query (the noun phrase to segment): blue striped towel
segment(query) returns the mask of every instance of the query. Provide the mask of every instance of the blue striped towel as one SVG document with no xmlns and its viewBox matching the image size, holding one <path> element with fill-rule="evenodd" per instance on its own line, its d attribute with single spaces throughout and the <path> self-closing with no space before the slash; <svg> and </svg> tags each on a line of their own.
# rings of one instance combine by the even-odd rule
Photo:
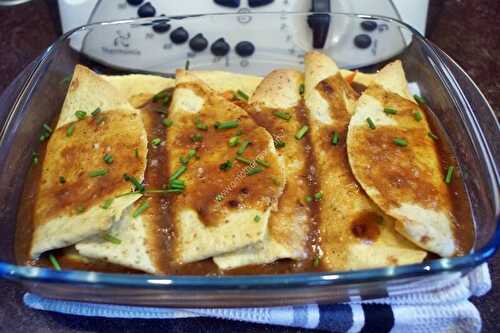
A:
<svg viewBox="0 0 500 333">
<path fill-rule="evenodd" d="M 209 317 L 304 328 L 314 328 L 337 332 L 448 332 L 479 332 L 481 328 L 481 319 L 478 311 L 468 298 L 472 296 L 482 296 L 491 289 L 491 281 L 487 265 L 483 264 L 464 277 L 449 279 L 414 288 L 412 294 L 393 296 L 389 293 L 388 297 L 371 300 L 354 299 L 349 303 L 325 305 L 310 304 L 306 305 L 262 308 L 239 308 L 203 309 L 188 308 L 184 309 L 95 304 L 47 299 L 31 293 L 24 294 L 24 303 L 33 309 L 58 312 L 66 314 L 114 318 L 170 319 L 196 317 Z"/>
</svg>

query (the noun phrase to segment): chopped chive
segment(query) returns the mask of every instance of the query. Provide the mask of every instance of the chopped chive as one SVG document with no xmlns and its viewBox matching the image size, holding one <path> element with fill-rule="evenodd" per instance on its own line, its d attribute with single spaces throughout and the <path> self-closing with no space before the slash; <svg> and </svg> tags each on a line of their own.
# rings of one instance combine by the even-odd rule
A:
<svg viewBox="0 0 500 333">
<path fill-rule="evenodd" d="M 230 121 L 220 122 L 216 122 L 214 126 L 217 129 L 230 129 L 235 128 L 239 126 L 239 121 L 237 120 L 228 120 Z"/>
<path fill-rule="evenodd" d="M 95 117 L 101 113 L 102 111 L 100 107 L 97 107 L 92 113 L 91 111 L 91 116 L 94 117 Z"/>
<path fill-rule="evenodd" d="M 220 202 L 224 200 L 224 196 L 221 194 L 217 194 L 215 198 L 216 201 Z"/>
<path fill-rule="evenodd" d="M 240 100 L 247 101 L 249 100 L 249 96 L 247 94 L 240 90 L 237 90 L 236 95 L 236 97 L 240 99 Z"/>
<path fill-rule="evenodd" d="M 258 215 L 257 214 L 254 218 L 255 223 L 256 222 L 259 222 L 261 219 L 262 218 Z"/>
<path fill-rule="evenodd" d="M 66 134 L 67 137 L 71 137 L 73 135 L 75 127 L 75 124 L 70 125 L 67 129 Z"/>
<path fill-rule="evenodd" d="M 182 164 L 188 164 L 191 159 L 196 156 L 196 150 L 194 149 L 190 149 L 187 154 L 186 156 L 181 156 L 180 159 L 179 159 Z"/>
<path fill-rule="evenodd" d="M 100 207 L 103 209 L 108 209 L 112 204 L 114 199 L 112 198 L 105 200 L 103 204 Z"/>
<path fill-rule="evenodd" d="M 376 127 L 373 121 L 369 116 L 367 119 L 366 117 L 366 120 L 368 124 L 370 129 L 372 129 L 372 130 L 376 128 Z"/>
<path fill-rule="evenodd" d="M 203 140 L 203 136 L 199 133 L 194 134 L 191 138 L 192 142 L 199 142 Z"/>
<path fill-rule="evenodd" d="M 251 176 L 259 173 L 263 171 L 265 171 L 263 170 L 265 169 L 260 166 L 256 166 L 252 168 L 251 168 L 246 171 L 246 175 L 249 176 Z"/>
<path fill-rule="evenodd" d="M 162 124 L 166 127 L 168 128 L 172 126 L 173 124 L 173 120 L 167 118 L 163 118 L 162 120 Z"/>
<path fill-rule="evenodd" d="M 393 115 L 397 114 L 398 111 L 394 109 L 390 108 L 384 108 L 384 113 Z"/>
<path fill-rule="evenodd" d="M 413 96 L 416 101 L 420 104 L 425 104 L 423 105 L 427 104 L 427 100 L 422 96 L 414 94 L 416 95 Z"/>
<path fill-rule="evenodd" d="M 157 190 L 146 190 L 145 192 L 146 194 L 151 193 L 182 193 L 184 190 L 184 188 L 180 188 L 180 187 L 178 188 L 173 188 Z"/>
<path fill-rule="evenodd" d="M 106 162 L 104 163 L 111 164 L 113 163 L 113 157 L 109 154 L 106 153 L 103 158 L 103 160 Z"/>
<path fill-rule="evenodd" d="M 116 245 L 117 245 L 121 244 L 121 240 L 115 237 L 108 233 L 107 233 L 103 235 L 103 239 Z"/>
<path fill-rule="evenodd" d="M 49 139 L 50 134 L 45 132 L 44 132 L 40 135 L 39 139 L 41 143 L 42 142 L 46 140 L 48 137 Z"/>
<path fill-rule="evenodd" d="M 240 140 L 240 136 L 234 136 L 229 139 L 228 143 L 230 147 L 234 147 L 239 144 Z"/>
<path fill-rule="evenodd" d="M 340 140 L 339 133 L 336 131 L 334 131 L 332 135 L 332 137 L 331 141 L 332 145 L 336 145 L 338 144 Z"/>
<path fill-rule="evenodd" d="M 75 116 L 80 120 L 82 120 L 87 117 L 87 112 L 79 110 L 75 112 Z"/>
<path fill-rule="evenodd" d="M 428 136 L 434 140 L 438 140 L 439 139 L 437 135 L 436 135 L 432 132 L 428 132 Z"/>
<path fill-rule="evenodd" d="M 235 159 L 245 164 L 249 165 L 253 162 L 252 161 L 241 156 L 237 156 Z"/>
<path fill-rule="evenodd" d="M 89 176 L 92 177 L 96 177 L 105 176 L 108 172 L 108 170 L 104 169 L 97 169 L 89 172 Z"/>
<path fill-rule="evenodd" d="M 54 255 L 50 254 L 49 255 L 49 259 L 51 263 L 55 270 L 60 271 L 61 271 L 61 267 L 58 261 Z"/>
<path fill-rule="evenodd" d="M 172 181 L 180 177 L 183 173 L 187 171 L 187 167 L 184 165 L 182 165 L 175 171 L 169 179 L 169 181 Z"/>
<path fill-rule="evenodd" d="M 219 169 L 222 171 L 226 171 L 232 168 L 233 164 L 232 161 L 228 160 L 227 161 L 219 165 Z"/>
<path fill-rule="evenodd" d="M 81 214 L 85 211 L 85 207 L 80 205 L 80 207 L 79 205 L 76 209 L 76 214 Z"/>
<path fill-rule="evenodd" d="M 308 132 L 309 128 L 306 124 L 299 129 L 295 135 L 295 137 L 297 140 L 301 140 L 305 135 Z"/>
<path fill-rule="evenodd" d="M 151 143 L 154 147 L 158 147 L 161 143 L 161 139 L 160 138 L 156 138 L 152 140 Z"/>
<path fill-rule="evenodd" d="M 47 124 L 45 122 L 42 126 L 48 133 L 52 133 L 53 132 L 52 128 Z"/>
<path fill-rule="evenodd" d="M 238 150 L 237 151 L 237 155 L 242 155 L 250 144 L 251 144 L 251 142 L 247 140 L 246 140 L 242 142 Z"/>
<path fill-rule="evenodd" d="M 145 189 L 143 185 L 133 176 L 127 175 L 129 174 L 124 174 L 123 177 L 125 181 L 127 181 L 131 182 L 134 186 L 135 190 L 141 193 L 143 193 Z"/>
<path fill-rule="evenodd" d="M 320 191 L 320 192 L 315 193 L 314 196 L 314 200 L 316 201 L 320 201 L 323 197 L 323 192 Z"/>
<path fill-rule="evenodd" d="M 131 191 L 129 192 L 123 193 L 115 196 L 114 198 L 118 198 L 130 195 L 139 195 L 144 193 L 142 192 L 135 191 Z"/>
<path fill-rule="evenodd" d="M 133 218 L 136 218 L 144 212 L 144 211 L 150 207 L 149 203 L 146 201 L 145 201 L 132 213 Z"/>
<path fill-rule="evenodd" d="M 62 85 L 69 84 L 67 83 L 71 82 L 72 78 L 72 75 L 69 75 L 65 76 L 62 80 L 61 78 L 60 84 Z"/>
<path fill-rule="evenodd" d="M 188 60 L 190 59 L 186 60 L 185 66 L 185 70 L 189 70 L 190 64 L 190 60 Z"/>
<path fill-rule="evenodd" d="M 185 186 L 185 181 L 180 179 L 175 179 L 171 181 L 170 180 L 168 189 L 185 189 L 186 185 Z"/>
<path fill-rule="evenodd" d="M 299 92 L 302 96 L 304 94 L 305 90 L 305 86 L 304 84 L 300 84 L 299 88 Z"/>
<path fill-rule="evenodd" d="M 152 101 L 155 103 L 159 101 L 165 97 L 166 93 L 165 91 L 162 91 L 158 93 L 153 96 Z"/>
<path fill-rule="evenodd" d="M 422 120 L 422 116 L 421 112 L 417 111 L 418 112 L 415 112 L 414 116 L 416 121 L 420 121 Z"/>
<path fill-rule="evenodd" d="M 395 138 L 393 141 L 393 143 L 397 145 L 402 147 L 406 147 L 408 144 L 407 140 L 406 140 L 403 138 Z"/>
<path fill-rule="evenodd" d="M 447 170 L 447 172 L 445 178 L 445 182 L 446 184 L 450 184 L 451 183 L 454 171 L 454 166 L 449 166 Z"/>
<path fill-rule="evenodd" d="M 134 156 L 137 158 L 139 158 L 139 152 L 138 148 L 135 148 L 134 151 Z"/>
<path fill-rule="evenodd" d="M 208 125 L 202 122 L 198 115 L 195 119 L 195 124 L 196 128 L 201 130 L 206 131 L 208 130 Z"/>
<path fill-rule="evenodd" d="M 320 263 L 321 263 L 321 259 L 319 255 L 315 255 L 314 259 L 313 260 L 313 266 L 315 267 L 319 267 Z"/>
<path fill-rule="evenodd" d="M 38 164 L 39 160 L 39 156 L 38 153 L 34 152 L 32 154 L 32 164 L 34 165 Z"/>
<path fill-rule="evenodd" d="M 281 111 L 275 111 L 274 110 L 273 115 L 284 120 L 289 121 L 291 118 L 291 114 L 287 112 Z"/>
<path fill-rule="evenodd" d="M 269 162 L 265 161 L 266 160 L 256 159 L 255 162 L 260 165 L 266 168 L 269 168 L 270 166 Z"/>
<path fill-rule="evenodd" d="M 313 201 L 313 197 L 311 195 L 307 195 L 305 198 L 305 200 L 307 203 L 311 203 Z"/>
<path fill-rule="evenodd" d="M 66 183 L 66 180 L 64 176 L 59 176 L 59 183 L 63 184 Z"/>
<path fill-rule="evenodd" d="M 286 143 L 282 141 L 276 140 L 275 139 L 274 144 L 275 148 L 278 149 L 284 148 L 286 145 Z"/>
</svg>

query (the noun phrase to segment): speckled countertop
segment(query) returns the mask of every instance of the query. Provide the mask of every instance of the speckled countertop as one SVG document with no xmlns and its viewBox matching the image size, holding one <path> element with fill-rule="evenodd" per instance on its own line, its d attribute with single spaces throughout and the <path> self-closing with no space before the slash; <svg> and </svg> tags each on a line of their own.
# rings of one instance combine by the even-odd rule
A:
<svg viewBox="0 0 500 333">
<path fill-rule="evenodd" d="M 461 65 L 478 84 L 498 116 L 500 115 L 500 0 L 431 0 L 428 30 L 428 37 Z M 22 290 L 18 285 L 8 282 L 0 282 L 0 332 L 87 332 L 91 331 L 116 332 L 170 332 L 300 332 L 295 329 L 200 318 L 196 319 L 164 320 L 118 320 L 69 316 L 27 309 L 21 302 Z M 0 92 L 4 90 L 16 76 L 48 46 L 55 40 L 60 33 L 57 5 L 56 0 L 35 0 L 31 3 L 11 8 L 0 8 Z M 500 257 L 496 256 L 491 260 L 490 265 L 494 288 L 488 295 L 479 299 L 472 299 L 480 311 L 483 321 L 483 332 L 498 332 L 498 315 L 500 308 Z"/>
</svg>

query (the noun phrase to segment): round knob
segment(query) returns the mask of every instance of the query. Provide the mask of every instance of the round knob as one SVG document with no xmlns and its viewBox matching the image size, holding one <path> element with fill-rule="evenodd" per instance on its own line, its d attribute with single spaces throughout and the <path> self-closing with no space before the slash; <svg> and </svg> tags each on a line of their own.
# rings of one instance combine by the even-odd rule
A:
<svg viewBox="0 0 500 333">
<path fill-rule="evenodd" d="M 254 53 L 255 49 L 255 47 L 251 42 L 247 41 L 242 41 L 238 43 L 235 48 L 236 53 L 242 57 L 246 57 L 250 56 Z"/>
<path fill-rule="evenodd" d="M 166 20 L 158 20 L 153 22 L 152 29 L 157 33 L 165 33 L 169 31 L 171 27 L 172 26 L 168 23 L 168 19 L 164 19 Z"/>
<path fill-rule="evenodd" d="M 216 56 L 224 56 L 228 54 L 230 50 L 230 45 L 223 39 L 225 38 L 220 38 L 214 42 L 211 47 L 211 52 Z"/>
<path fill-rule="evenodd" d="M 137 6 L 141 4 L 142 4 L 143 0 L 127 0 L 127 2 L 128 4 L 133 6 Z"/>
<path fill-rule="evenodd" d="M 208 45 L 208 41 L 207 40 L 203 35 L 204 34 L 199 33 L 192 38 L 189 43 L 189 47 L 194 51 L 196 52 L 200 52 L 206 49 Z"/>
<path fill-rule="evenodd" d="M 354 42 L 355 46 L 359 48 L 364 49 L 368 48 L 371 44 L 372 42 L 371 37 L 365 34 L 359 34 L 354 38 Z"/>
<path fill-rule="evenodd" d="M 361 24 L 360 24 L 362 29 L 369 32 L 374 31 L 377 27 L 378 26 L 377 22 L 373 21 L 366 20 L 366 21 L 361 22 Z"/>
<path fill-rule="evenodd" d="M 151 17 L 155 16 L 156 12 L 156 10 L 152 5 L 150 2 L 148 2 L 139 7 L 138 12 L 138 16 L 141 17 Z"/>
<path fill-rule="evenodd" d="M 176 44 L 181 44 L 187 41 L 189 37 L 189 33 L 183 27 L 179 27 L 177 28 L 171 32 L 170 37 L 171 41 Z"/>
</svg>

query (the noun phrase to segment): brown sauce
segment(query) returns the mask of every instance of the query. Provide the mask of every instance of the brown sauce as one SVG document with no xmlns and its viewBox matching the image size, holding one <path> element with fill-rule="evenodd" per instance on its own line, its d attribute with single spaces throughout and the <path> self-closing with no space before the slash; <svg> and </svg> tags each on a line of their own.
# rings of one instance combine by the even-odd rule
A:
<svg viewBox="0 0 500 333">
<path fill-rule="evenodd" d="M 148 234 L 153 235 L 149 247 L 162 271 L 167 274 L 192 275 L 236 275 L 259 274 L 283 274 L 287 273 L 321 271 L 321 266 L 316 260 L 320 245 L 319 222 L 319 204 L 313 200 L 310 205 L 312 219 L 308 240 L 308 248 L 310 252 L 307 259 L 302 261 L 282 260 L 266 265 L 248 266 L 228 271 L 221 272 L 210 259 L 180 266 L 172 265 L 172 246 L 175 235 L 175 229 L 170 218 L 171 196 L 158 195 L 150 198 L 150 213 L 156 216 L 149 225 Z M 42 168 L 45 146 L 40 151 L 39 162 L 31 168 L 27 176 L 22 200 L 18 212 L 15 248 L 16 259 L 19 264 L 51 267 L 46 257 L 36 260 L 30 260 L 29 253 L 33 228 L 33 215 L 35 199 Z M 469 203 L 458 169 L 453 182 L 449 185 L 453 206 L 453 212 L 457 221 L 456 236 L 462 253 L 466 253 L 473 247 L 474 233 Z M 65 249 L 52 251 L 64 269 L 72 269 L 105 272 L 142 273 L 100 261 L 87 261 L 75 260 L 74 251 Z M 149 149 L 145 181 L 146 188 L 160 188 L 169 181 L 164 171 L 168 163 L 167 156 L 162 149 Z M 165 138 L 167 129 L 160 123 L 165 114 L 158 112 L 159 103 L 148 102 L 141 107 L 149 141 L 155 137 Z M 440 137 L 437 147 L 443 168 L 456 163 L 451 146 L 445 139 L 445 135 L 432 111 L 425 108 L 432 131 Z M 366 241 L 374 241 L 379 235 L 378 216 L 364 215 L 352 223 L 352 231 L 355 236 Z M 314 169 L 315 157 L 311 147 L 310 136 L 306 135 L 303 139 L 304 144 L 309 148 L 307 177 L 310 194 L 315 194 L 319 189 Z M 308 124 L 305 106 L 301 104 L 297 111 L 297 117 L 301 123 Z M 249 195 L 249 186 L 242 186 L 237 189 L 237 195 Z M 240 204 L 239 198 L 231 198 L 226 204 L 234 208 Z M 341 149 L 345 149 L 345 130 L 340 135 Z M 238 101 L 239 106 L 248 109 L 246 102 Z M 257 123 L 265 127 L 270 125 L 262 123 L 256 118 Z M 436 255 L 430 254 L 427 259 L 434 259 Z M 203 205 L 200 203 L 199 209 L 203 214 Z M 330 133 L 325 133 L 329 138 Z"/>
</svg>

